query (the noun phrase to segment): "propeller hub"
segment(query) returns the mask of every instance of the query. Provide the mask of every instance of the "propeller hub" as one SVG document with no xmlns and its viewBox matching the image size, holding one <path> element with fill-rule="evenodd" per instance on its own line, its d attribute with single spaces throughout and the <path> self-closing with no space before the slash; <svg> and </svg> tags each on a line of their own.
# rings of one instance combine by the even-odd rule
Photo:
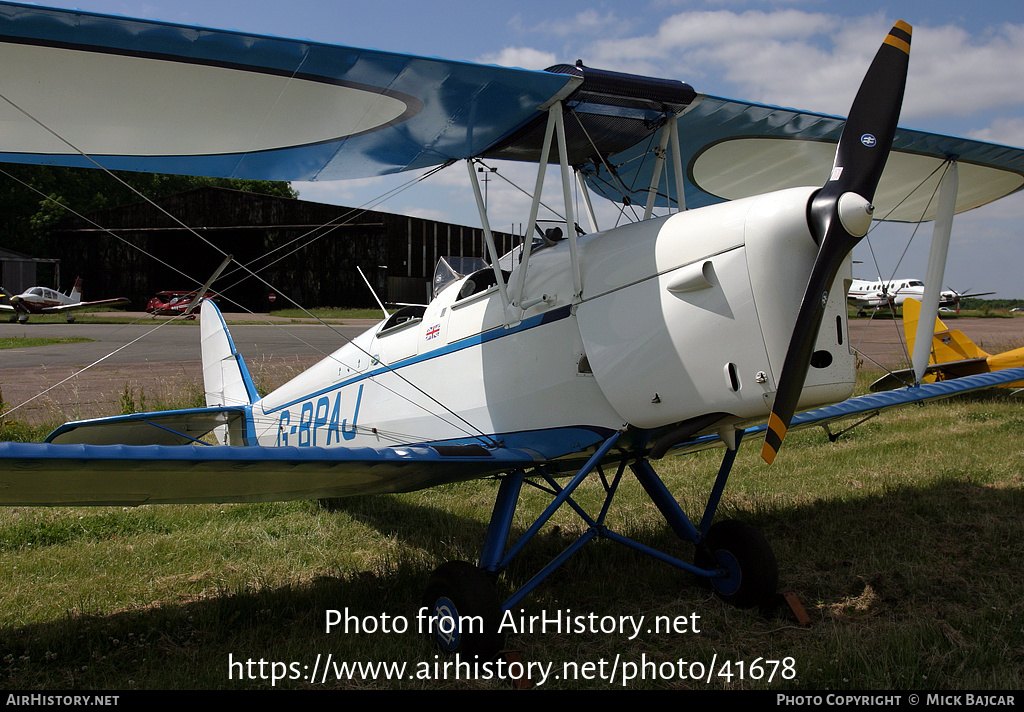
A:
<svg viewBox="0 0 1024 712">
<path fill-rule="evenodd" d="M 859 238 L 864 236 L 869 230 L 874 210 L 874 206 L 862 196 L 853 192 L 846 192 L 841 195 L 838 201 L 837 212 L 842 225 L 849 235 Z"/>
</svg>

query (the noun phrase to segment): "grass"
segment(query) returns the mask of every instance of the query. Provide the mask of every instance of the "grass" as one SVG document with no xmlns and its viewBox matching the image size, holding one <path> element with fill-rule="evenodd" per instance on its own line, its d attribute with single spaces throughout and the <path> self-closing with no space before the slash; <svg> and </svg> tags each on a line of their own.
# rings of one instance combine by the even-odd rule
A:
<svg viewBox="0 0 1024 712">
<path fill-rule="evenodd" d="M 1024 686 L 1024 618 L 1019 569 L 1024 553 L 1024 421 L 1018 400 L 993 392 L 884 414 L 831 444 L 819 429 L 794 432 L 771 469 L 759 462 L 757 442 L 742 447 L 718 515 L 746 520 L 762 531 L 779 559 L 780 587 L 797 591 L 813 622 L 802 628 L 782 609 L 766 614 L 727 607 L 684 573 L 605 540 L 588 545 L 522 602 L 526 616 L 563 611 L 601 616 L 667 616 L 697 620 L 700 632 L 619 634 L 535 632 L 509 637 L 526 662 L 549 664 L 649 661 L 655 664 L 732 661 L 710 680 L 633 680 L 628 688 L 817 690 L 872 689 L 1013 690 Z M 87 509 L 9 508 L 0 512 L 0 686 L 9 689 L 325 688 L 368 689 L 507 689 L 501 681 L 350 678 L 320 684 L 284 679 L 228 679 L 228 659 L 312 663 L 318 653 L 342 661 L 402 662 L 427 668 L 442 659 L 415 632 L 325 632 L 326 610 L 345 610 L 365 622 L 413 618 L 430 570 L 449 558 L 476 559 L 498 483 L 478 481 L 396 495 L 317 502 Z M 635 482 L 626 478 L 608 524 L 625 535 L 688 560 L 693 548 L 676 539 Z M 691 516 L 699 516 L 721 455 L 717 451 L 663 460 L 655 466 Z M 503 576 L 502 590 L 521 585 L 585 530 L 571 511 L 560 511 Z M 789 660 L 773 681 L 741 679 L 735 673 L 757 660 Z M 549 500 L 528 487 L 515 522 L 520 532 Z M 621 680 L 548 680 L 547 688 L 621 689 Z M 591 512 L 599 508 L 603 489 L 593 477 L 580 488 L 579 499 Z"/>
<path fill-rule="evenodd" d="M 0 338 L 0 350 L 26 348 L 57 344 L 64 344 L 89 342 L 94 340 L 82 337 L 59 337 L 49 338 L 20 336 L 22 337 L 4 337 Z"/>
</svg>

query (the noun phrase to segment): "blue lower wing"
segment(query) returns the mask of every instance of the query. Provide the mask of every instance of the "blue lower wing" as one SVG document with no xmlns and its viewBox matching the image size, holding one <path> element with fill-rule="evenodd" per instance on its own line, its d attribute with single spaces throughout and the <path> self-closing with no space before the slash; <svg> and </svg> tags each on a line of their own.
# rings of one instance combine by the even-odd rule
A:
<svg viewBox="0 0 1024 712">
<path fill-rule="evenodd" d="M 546 461 L 548 457 L 530 448 L 486 448 L 480 445 L 414 446 L 367 448 L 222 447 L 199 445 L 109 445 L 0 442 L 0 505 L 139 505 L 143 504 L 245 502 L 322 498 L 407 491 L 528 468 Z M 1016 368 L 863 396 L 797 415 L 791 427 L 807 427 L 1024 380 L 1024 368 Z M 721 445 L 719 437 L 710 434 L 681 444 L 673 452 L 680 454 Z M 196 409 L 195 416 L 205 418 L 219 409 Z M 746 436 L 763 431 L 764 425 L 746 430 Z"/>
<path fill-rule="evenodd" d="M 538 456 L 526 450 L 472 446 L 436 448 L 425 446 L 378 448 L 295 448 L 200 446 L 67 445 L 0 442 L 0 505 L 109 505 L 132 506 L 147 504 L 249 502 L 324 498 L 409 491 L 533 466 Z"/>
<path fill-rule="evenodd" d="M 852 398 L 836 404 L 801 413 L 792 419 L 789 430 L 804 428 L 881 412 L 890 409 L 954 396 L 1008 384 L 1024 379 L 1024 368 L 1013 368 L 940 382 L 923 384 L 879 393 L 874 393 Z M 680 444 L 672 450 L 672 454 L 683 454 L 722 445 L 721 439 L 716 435 L 706 435 Z M 745 429 L 744 437 L 761 434 L 766 430 L 766 424 Z"/>
<path fill-rule="evenodd" d="M 922 384 L 880 393 L 874 393 L 861 396 L 833 405 L 806 412 L 795 417 L 790 427 L 804 427 L 812 425 L 819 425 L 836 420 L 840 420 L 922 402 L 946 398 L 974 391 L 1000 386 L 1024 379 L 1024 368 L 1013 368 L 939 382 Z M 760 432 L 764 430 L 763 425 L 749 432 Z"/>
</svg>

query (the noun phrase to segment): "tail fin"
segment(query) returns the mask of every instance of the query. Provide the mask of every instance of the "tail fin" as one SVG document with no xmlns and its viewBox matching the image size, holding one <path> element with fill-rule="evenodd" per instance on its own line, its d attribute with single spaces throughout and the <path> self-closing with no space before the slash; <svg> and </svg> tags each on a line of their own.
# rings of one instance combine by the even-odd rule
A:
<svg viewBox="0 0 1024 712">
<path fill-rule="evenodd" d="M 235 347 L 219 309 L 212 300 L 204 300 L 201 307 L 201 348 L 203 365 L 204 385 L 207 406 L 220 406 L 249 405 L 259 398 L 252 379 L 243 359 Z"/>
<path fill-rule="evenodd" d="M 981 349 L 960 330 L 951 330 L 936 316 L 932 345 L 929 362 L 931 364 L 952 362 L 976 358 L 986 358 L 990 355 Z M 903 319 L 908 351 L 913 354 L 914 342 L 918 323 L 920 316 L 920 302 L 909 297 L 903 304 Z"/>
<path fill-rule="evenodd" d="M 82 293 L 81 289 L 82 281 L 80 276 L 76 278 L 73 288 L 69 294 L 72 301 L 76 303 L 82 301 Z"/>
<path fill-rule="evenodd" d="M 259 397 L 249 372 L 241 356 L 235 347 L 220 311 L 212 300 L 203 300 L 201 307 L 201 347 L 205 395 L 207 406 L 226 406 L 249 405 L 256 401 Z M 218 426 L 214 431 L 217 442 L 227 445 L 246 444 L 244 421 L 234 421 L 234 427 L 230 424 Z"/>
</svg>

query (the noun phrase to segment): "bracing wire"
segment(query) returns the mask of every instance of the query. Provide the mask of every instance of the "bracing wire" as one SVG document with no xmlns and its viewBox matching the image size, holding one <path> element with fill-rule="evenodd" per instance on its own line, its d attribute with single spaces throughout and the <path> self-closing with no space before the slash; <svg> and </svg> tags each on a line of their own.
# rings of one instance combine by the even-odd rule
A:
<svg viewBox="0 0 1024 712">
<path fill-rule="evenodd" d="M 24 116 L 89 162 L 137 195 L 182 228 L 225 257 L 229 256 L 221 248 L 182 221 L 163 207 L 108 169 L 64 137 L 59 134 L 5 95 L 0 92 L 0 98 Z M 492 440 L 481 430 L 400 373 L 387 364 L 381 363 L 382 367 L 470 429 L 466 430 L 441 417 L 443 421 L 463 431 L 468 436 L 493 444 Z M 308 316 L 329 329 L 368 357 L 373 358 L 365 349 L 347 336 L 300 305 L 296 305 Z M 256 272 L 245 265 L 240 264 L 240 268 L 247 272 L 249 277 L 253 277 L 270 289 L 275 290 L 274 286 Z M 415 402 L 376 381 L 379 385 L 411 403 Z M 441 416 L 436 413 L 430 413 L 437 417 Z"/>
<path fill-rule="evenodd" d="M 889 279 L 891 281 L 899 267 L 918 231 L 926 214 L 937 195 L 942 182 L 942 178 L 949 167 L 951 161 L 946 161 L 938 166 L 907 193 L 882 219 L 883 220 L 888 217 L 928 182 L 934 176 L 940 171 L 942 172 L 936 185 L 925 204 L 912 232 Z M 884 285 L 886 281 L 882 276 L 882 272 L 877 257 L 869 238 L 866 241 L 880 281 Z M 909 362 L 910 356 L 904 336 L 898 325 L 893 321 L 898 340 Z M 859 341 L 853 348 L 863 357 L 868 358 L 858 349 L 867 332 L 866 328 Z M 872 359 L 868 359 L 878 367 L 882 365 Z M 889 374 L 894 375 L 890 369 L 882 367 Z M 872 311 L 869 321 L 873 319 L 876 312 Z"/>
</svg>

